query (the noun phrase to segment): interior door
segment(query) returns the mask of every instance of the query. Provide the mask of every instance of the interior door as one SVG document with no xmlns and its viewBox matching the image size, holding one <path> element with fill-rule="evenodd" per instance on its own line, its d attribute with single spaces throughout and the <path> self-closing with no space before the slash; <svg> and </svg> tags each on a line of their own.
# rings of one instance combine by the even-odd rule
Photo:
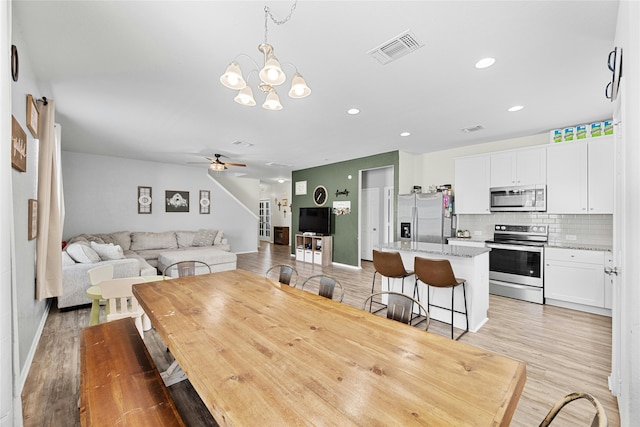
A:
<svg viewBox="0 0 640 427">
<path fill-rule="evenodd" d="M 362 204 L 363 208 L 362 219 L 362 227 L 361 256 L 363 260 L 372 261 L 372 252 L 375 245 L 380 243 L 380 188 L 367 188 L 362 190 Z"/>
<path fill-rule="evenodd" d="M 267 199 L 260 201 L 259 210 L 259 239 L 262 241 L 271 241 L 271 214 L 270 201 Z"/>
<path fill-rule="evenodd" d="M 622 99 L 625 93 L 624 88 L 625 80 L 621 79 L 620 88 L 614 108 L 613 120 L 614 124 L 614 146 L 615 151 L 614 168 L 615 186 L 614 184 L 613 236 L 612 267 L 609 271 L 605 270 L 608 278 L 604 286 L 611 286 L 612 304 L 612 355 L 611 372 L 609 383 L 612 394 L 620 398 L 622 377 L 621 365 L 622 359 L 625 354 L 622 348 L 622 308 L 625 296 L 621 289 L 624 282 L 624 249 L 626 245 L 624 227 L 627 216 L 626 195 L 628 190 L 625 184 L 626 180 L 624 132 L 623 128 L 625 121 Z"/>
</svg>

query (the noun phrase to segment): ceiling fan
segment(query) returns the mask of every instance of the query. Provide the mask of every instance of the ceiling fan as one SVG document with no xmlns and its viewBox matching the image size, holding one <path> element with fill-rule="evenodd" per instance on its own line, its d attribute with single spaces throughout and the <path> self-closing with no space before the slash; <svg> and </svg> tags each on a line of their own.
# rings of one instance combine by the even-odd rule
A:
<svg viewBox="0 0 640 427">
<path fill-rule="evenodd" d="M 238 163 L 224 162 L 220 160 L 220 157 L 227 157 L 220 154 L 214 154 L 214 158 L 206 156 L 202 156 L 208 160 L 210 164 L 209 169 L 219 172 L 227 169 L 227 166 L 231 166 L 246 167 L 246 164 Z M 189 162 L 192 163 L 203 163 L 201 162 Z"/>
</svg>

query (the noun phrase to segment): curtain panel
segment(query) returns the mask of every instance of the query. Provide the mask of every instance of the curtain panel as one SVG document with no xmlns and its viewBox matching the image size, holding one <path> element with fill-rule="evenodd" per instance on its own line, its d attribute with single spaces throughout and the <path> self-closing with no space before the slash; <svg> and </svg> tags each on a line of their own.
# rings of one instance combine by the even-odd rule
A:
<svg viewBox="0 0 640 427">
<path fill-rule="evenodd" d="M 62 222 L 60 208 L 60 199 L 58 178 L 60 165 L 54 127 L 55 117 L 55 101 L 47 99 L 46 103 L 38 101 L 40 115 L 39 132 L 38 185 L 38 228 L 36 256 L 36 298 L 40 300 L 61 295 L 62 288 L 61 244 L 62 240 Z"/>
</svg>

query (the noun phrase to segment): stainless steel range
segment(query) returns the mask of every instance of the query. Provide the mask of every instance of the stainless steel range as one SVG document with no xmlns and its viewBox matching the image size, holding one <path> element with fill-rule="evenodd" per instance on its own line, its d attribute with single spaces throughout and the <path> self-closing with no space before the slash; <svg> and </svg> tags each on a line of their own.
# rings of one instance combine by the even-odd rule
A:
<svg viewBox="0 0 640 427">
<path fill-rule="evenodd" d="M 537 303 L 544 304 L 544 273 L 543 269 L 544 263 L 544 246 L 548 240 L 548 229 L 546 225 L 506 225 L 496 224 L 494 230 L 493 240 L 487 242 L 486 246 L 491 249 L 489 256 L 489 277 L 490 293 Z"/>
</svg>

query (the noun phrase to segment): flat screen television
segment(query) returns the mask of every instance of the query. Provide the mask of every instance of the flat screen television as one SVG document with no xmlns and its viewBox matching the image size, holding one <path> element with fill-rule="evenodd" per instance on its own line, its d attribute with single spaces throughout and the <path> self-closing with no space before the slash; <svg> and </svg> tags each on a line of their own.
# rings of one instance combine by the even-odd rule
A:
<svg viewBox="0 0 640 427">
<path fill-rule="evenodd" d="M 302 207 L 300 210 L 298 226 L 300 232 L 305 233 L 313 233 L 321 235 L 330 235 L 331 231 L 331 207 Z"/>
</svg>

